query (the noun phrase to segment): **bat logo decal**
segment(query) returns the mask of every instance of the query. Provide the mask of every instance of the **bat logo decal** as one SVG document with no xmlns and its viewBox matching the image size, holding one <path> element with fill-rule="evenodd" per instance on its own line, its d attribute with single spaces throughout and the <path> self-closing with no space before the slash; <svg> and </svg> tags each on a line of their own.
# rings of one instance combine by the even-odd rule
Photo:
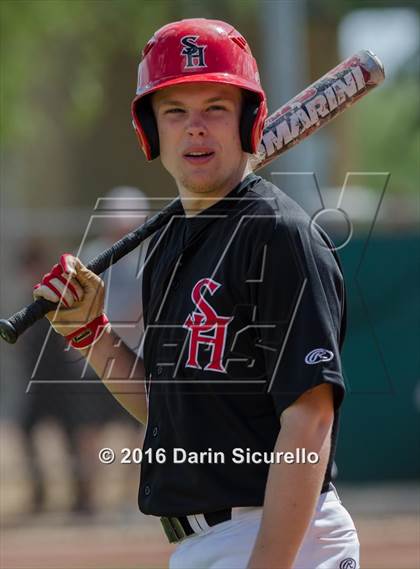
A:
<svg viewBox="0 0 420 569">
<path fill-rule="evenodd" d="M 197 45 L 197 41 L 199 38 L 199 36 L 184 36 L 181 40 L 181 44 L 182 48 L 180 54 L 186 57 L 184 69 L 198 69 L 202 68 L 207 67 L 205 60 L 205 51 L 208 45 Z"/>
</svg>

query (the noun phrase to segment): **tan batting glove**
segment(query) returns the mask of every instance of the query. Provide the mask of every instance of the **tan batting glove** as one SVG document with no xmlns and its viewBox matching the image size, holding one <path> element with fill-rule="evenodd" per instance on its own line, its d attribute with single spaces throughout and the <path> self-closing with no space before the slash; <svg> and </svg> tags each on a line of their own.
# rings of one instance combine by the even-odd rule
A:
<svg viewBox="0 0 420 569">
<path fill-rule="evenodd" d="M 49 312 L 46 316 L 56 332 L 66 337 L 75 348 L 84 348 L 90 345 L 99 338 L 105 327 L 109 325 L 104 312 L 104 303 L 105 289 L 103 280 L 85 267 L 79 259 L 70 254 L 65 254 L 60 257 L 59 263 L 53 267 L 51 271 L 45 275 L 39 284 L 35 285 L 33 295 L 35 299 L 42 297 L 58 304 L 57 310 Z M 80 334 L 84 336 L 80 345 L 77 338 Z M 92 332 L 87 335 L 86 330 Z M 76 333 L 76 341 L 73 340 Z"/>
</svg>

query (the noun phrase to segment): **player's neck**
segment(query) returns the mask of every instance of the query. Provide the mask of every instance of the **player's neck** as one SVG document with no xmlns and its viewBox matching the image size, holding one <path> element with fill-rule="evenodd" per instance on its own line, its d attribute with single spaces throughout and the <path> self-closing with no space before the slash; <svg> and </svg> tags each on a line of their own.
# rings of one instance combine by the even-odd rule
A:
<svg viewBox="0 0 420 569">
<path fill-rule="evenodd" d="M 207 192 L 195 192 L 187 188 L 178 183 L 178 189 L 182 204 L 187 217 L 193 217 L 208 208 L 212 206 L 221 200 L 235 188 L 246 176 L 252 172 L 252 169 L 248 160 L 243 168 L 236 175 L 231 178 L 223 185 Z"/>
</svg>

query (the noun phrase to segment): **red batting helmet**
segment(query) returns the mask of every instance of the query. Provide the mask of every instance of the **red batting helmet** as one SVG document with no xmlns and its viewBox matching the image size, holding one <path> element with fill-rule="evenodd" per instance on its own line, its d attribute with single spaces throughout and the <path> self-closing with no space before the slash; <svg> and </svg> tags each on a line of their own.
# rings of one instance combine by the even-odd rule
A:
<svg viewBox="0 0 420 569">
<path fill-rule="evenodd" d="M 240 123 L 240 132 L 243 151 L 255 154 L 259 144 L 267 112 L 266 97 L 261 85 L 256 62 L 245 39 L 230 25 L 221 21 L 197 18 L 183 20 L 169 24 L 158 30 L 145 46 L 139 67 L 136 96 L 132 104 L 132 113 L 133 123 L 141 146 L 148 160 L 156 158 L 159 154 L 159 140 L 156 122 L 148 95 L 162 88 L 192 82 L 212 82 L 233 85 L 244 89 L 246 93 L 244 106 Z"/>
</svg>

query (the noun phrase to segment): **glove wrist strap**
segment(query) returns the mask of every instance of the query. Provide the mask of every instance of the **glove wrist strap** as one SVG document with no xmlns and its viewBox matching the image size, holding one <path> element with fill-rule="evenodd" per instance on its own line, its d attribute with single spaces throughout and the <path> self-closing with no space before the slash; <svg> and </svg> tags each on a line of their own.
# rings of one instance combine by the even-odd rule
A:
<svg viewBox="0 0 420 569">
<path fill-rule="evenodd" d="M 105 314 L 102 314 L 87 324 L 68 335 L 64 337 L 74 349 L 85 349 L 92 346 L 95 343 L 101 338 L 105 331 L 109 326 L 109 320 Z"/>
</svg>

